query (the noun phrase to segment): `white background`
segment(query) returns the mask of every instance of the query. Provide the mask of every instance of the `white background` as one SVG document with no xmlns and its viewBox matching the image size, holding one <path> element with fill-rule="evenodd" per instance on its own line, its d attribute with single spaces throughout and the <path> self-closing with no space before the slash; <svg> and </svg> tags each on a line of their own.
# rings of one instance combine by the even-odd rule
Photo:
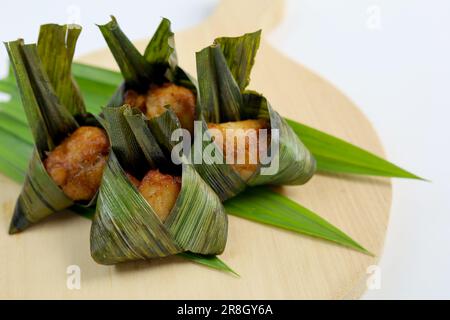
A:
<svg viewBox="0 0 450 320">
<path fill-rule="evenodd" d="M 390 298 L 450 298 L 450 126 L 450 1 L 442 0 L 384 0 L 340 0 L 291 0 L 287 2 L 284 22 L 268 36 L 270 42 L 294 59 L 314 70 L 335 84 L 359 106 L 373 123 L 381 137 L 390 160 L 433 182 L 429 183 L 394 179 L 394 193 L 392 210 L 385 250 L 380 263 L 382 274 L 381 289 L 367 292 L 364 297 L 369 299 Z M 115 14 L 132 39 L 148 37 L 162 16 L 170 18 L 176 31 L 198 23 L 214 10 L 218 0 L 174 1 L 124 1 L 88 0 L 30 1 L 3 1 L 0 13 L 0 40 L 7 41 L 22 37 L 29 42 L 35 41 L 39 24 L 51 22 L 66 23 L 73 18 L 85 27 L 77 49 L 78 55 L 106 45 L 94 23 L 107 23 L 109 14 Z M 5 73 L 6 51 L 2 47 L 0 51 L 1 73 Z"/>
</svg>

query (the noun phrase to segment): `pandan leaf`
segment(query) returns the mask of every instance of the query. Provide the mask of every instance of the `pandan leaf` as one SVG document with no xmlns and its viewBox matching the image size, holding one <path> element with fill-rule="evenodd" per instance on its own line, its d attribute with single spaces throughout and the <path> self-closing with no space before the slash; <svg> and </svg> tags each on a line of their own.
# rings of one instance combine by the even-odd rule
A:
<svg viewBox="0 0 450 320">
<path fill-rule="evenodd" d="M 105 126 L 108 132 L 112 147 L 116 156 L 118 159 L 119 163 L 126 163 L 130 169 L 130 173 L 139 176 L 144 174 L 143 168 L 146 166 L 145 161 L 141 155 L 141 150 L 133 134 L 133 132 L 128 123 L 123 115 L 123 113 L 125 106 L 119 108 L 109 107 L 104 108 L 102 113 L 105 119 Z"/>
<path fill-rule="evenodd" d="M 103 264 L 111 264 L 126 261 L 166 256 L 188 251 L 207 255 L 220 253 L 224 250 L 227 236 L 227 218 L 220 200 L 217 196 L 199 176 L 195 170 L 187 162 L 182 165 L 181 188 L 175 204 L 166 220 L 162 223 L 151 206 L 127 178 L 126 171 L 136 170 L 137 164 L 126 159 L 133 159 L 142 154 L 135 139 L 131 128 L 125 129 L 127 122 L 123 113 L 125 106 L 119 108 L 115 107 L 105 108 L 104 113 L 106 120 L 106 126 L 111 140 L 112 150 L 103 178 L 91 231 L 91 253 L 96 261 Z M 123 163 L 115 155 L 116 151 L 121 151 Z M 141 139 L 148 139 L 145 135 L 149 131 L 143 131 Z M 145 171 L 158 168 L 147 168 L 156 161 L 151 161 Z M 152 150 L 148 150 L 143 154 L 150 154 Z M 129 148 L 130 143 L 137 147 Z M 116 139 L 124 136 L 128 139 Z M 137 153 L 134 156 L 126 153 Z"/>
<path fill-rule="evenodd" d="M 101 184 L 97 204 L 97 210 L 93 220 L 90 239 L 91 249 L 91 254 L 95 261 L 101 264 L 114 264 L 127 261 L 167 256 L 182 252 L 181 248 L 172 241 L 169 231 L 163 226 L 150 206 L 128 179 L 113 151 L 111 151 Z"/>
<path fill-rule="evenodd" d="M 71 114 L 76 115 L 86 112 L 84 102 L 77 85 L 72 76 L 71 70 L 74 53 L 77 40 L 81 32 L 81 27 L 77 25 L 65 25 L 47 24 L 41 26 L 37 46 L 39 56 L 41 59 L 43 67 L 61 104 L 65 106 Z"/>
<path fill-rule="evenodd" d="M 24 172 L 14 164 L 7 161 L 3 158 L 0 157 L 0 172 L 19 184 L 23 183 L 24 179 L 25 172 Z"/>
<path fill-rule="evenodd" d="M 54 213 L 70 207 L 73 203 L 54 182 L 47 173 L 42 162 L 47 151 L 51 151 L 56 144 L 63 140 L 66 136 L 77 128 L 78 124 L 69 112 L 60 103 L 43 68 L 35 45 L 25 45 L 22 40 L 6 43 L 13 68 L 15 72 L 21 96 L 36 147 L 30 162 L 26 179 L 20 196 L 16 204 L 10 228 L 10 233 L 15 233 L 22 230 Z"/>
<path fill-rule="evenodd" d="M 7 132 L 19 138 L 24 141 L 31 143 L 34 143 L 33 138 L 30 133 L 30 130 L 26 123 L 19 121 L 12 116 L 6 113 L 2 112 L 0 112 L 0 122 L 2 125 L 2 129 Z"/>
<path fill-rule="evenodd" d="M 261 30 L 254 32 L 245 34 L 239 37 L 223 37 L 215 39 L 214 43 L 219 45 L 227 62 L 230 67 L 230 70 L 240 89 L 243 90 L 247 87 L 250 81 L 250 73 L 255 61 L 255 57 L 260 44 Z"/>
<path fill-rule="evenodd" d="M 336 137 L 292 120 L 286 119 L 287 122 L 308 148 L 314 155 L 317 161 L 317 166 L 319 171 L 334 173 L 346 173 L 364 175 L 407 178 L 414 179 L 423 179 L 381 158 L 376 155 Z"/>
<path fill-rule="evenodd" d="M 269 184 L 274 185 L 298 185 L 305 184 L 312 176 L 315 172 L 316 168 L 316 163 L 315 159 L 308 149 L 304 145 L 300 139 L 294 133 L 283 118 L 274 110 L 266 99 L 262 95 L 252 92 L 247 91 L 243 96 L 246 107 L 246 117 L 250 117 L 254 115 L 258 118 L 270 118 L 271 129 L 275 129 L 279 130 L 278 171 L 275 175 L 254 175 L 246 184 L 250 186 L 265 185 Z"/>
<path fill-rule="evenodd" d="M 199 100 L 201 101 L 202 115 L 210 122 L 217 122 L 237 121 L 241 120 L 241 115 L 243 107 L 243 100 L 240 89 L 233 76 L 222 53 L 220 46 L 217 45 L 208 47 L 196 53 L 198 82 L 199 86 Z"/>
<path fill-rule="evenodd" d="M 177 65 L 176 53 L 173 34 L 170 27 L 170 20 L 163 19 L 149 43 L 143 56 L 121 30 L 116 19 L 112 16 L 112 20 L 107 24 L 99 26 L 102 33 L 120 69 L 124 79 L 124 84 L 117 89 L 113 99 L 111 101 L 110 106 L 117 106 L 122 105 L 124 90 L 130 88 L 140 91 L 147 91 L 149 84 L 159 84 L 169 81 L 189 88 L 195 91 L 195 86 L 192 81 L 191 77 Z"/>
<path fill-rule="evenodd" d="M 371 253 L 344 233 L 313 212 L 289 199 L 265 187 L 254 187 L 248 189 L 243 193 L 225 202 L 225 207 L 228 213 L 239 217 L 303 234 L 310 236 L 328 240 L 364 253 L 372 255 Z"/>
<path fill-rule="evenodd" d="M 235 276 L 239 276 L 239 274 L 237 273 L 227 265 L 221 260 L 215 256 L 208 256 L 196 254 L 190 252 L 187 252 L 179 254 L 179 256 L 197 263 L 208 267 L 222 271 L 225 271 L 235 275 Z"/>
<path fill-rule="evenodd" d="M 174 34 L 171 30 L 171 23 L 167 18 L 163 18 L 154 35 L 147 46 L 144 53 L 144 57 L 151 65 L 158 66 L 163 69 L 162 72 L 169 67 L 174 70 L 177 65 L 177 59 L 176 55 L 175 46 Z"/>
<path fill-rule="evenodd" d="M 20 183 L 24 182 L 29 160 L 33 152 L 33 144 L 26 142 L 4 130 L 0 127 L 0 162 L 1 172 L 11 178 L 15 181 Z"/>
<path fill-rule="evenodd" d="M 225 247 L 228 225 L 227 219 L 219 199 L 212 189 L 204 182 L 186 158 L 180 157 L 182 177 L 182 184 L 180 193 L 176 203 L 165 223 L 178 244 L 183 248 L 188 251 L 206 254 L 208 250 L 217 253 L 222 252 Z M 153 139 L 160 142 L 166 149 L 169 156 L 174 146 L 170 143 L 170 138 L 173 131 L 182 128 L 176 116 L 172 111 L 168 110 L 161 115 L 148 120 L 143 117 L 135 117 L 129 111 L 124 113 L 130 125 L 136 125 L 141 128 L 147 124 L 149 130 L 135 131 L 137 133 L 136 138 L 142 149 L 149 147 L 144 142 Z M 171 158 L 167 158 L 166 165 L 172 163 Z M 152 150 L 147 150 L 143 153 L 150 153 Z"/>
<path fill-rule="evenodd" d="M 151 167 L 158 167 L 166 165 L 168 161 L 166 156 L 154 136 L 150 131 L 146 117 L 139 110 L 129 107 L 125 107 L 123 112 L 130 128 L 132 130 L 135 137 L 147 137 L 144 139 L 137 139 L 141 149 L 147 161 Z"/>
<path fill-rule="evenodd" d="M 241 192 L 245 189 L 246 185 L 245 183 L 236 171 L 229 165 L 225 163 L 215 163 L 214 155 L 217 154 L 222 157 L 222 150 L 216 145 L 208 134 L 207 129 L 208 131 L 207 123 L 204 121 L 201 122 L 203 132 L 208 135 L 208 139 L 203 139 L 202 135 L 194 135 L 194 143 L 191 150 L 190 157 L 191 161 L 201 176 L 213 189 L 223 201 L 232 197 Z M 213 150 L 211 153 L 203 151 L 212 146 Z"/>
<path fill-rule="evenodd" d="M 272 133 L 271 140 L 279 143 L 275 151 L 268 148 L 274 162 L 263 166 L 259 163 L 257 171 L 246 181 L 236 181 L 236 186 L 239 187 L 238 192 L 230 192 L 224 193 L 223 190 L 228 191 L 225 187 L 224 175 L 221 171 L 213 172 L 212 169 L 219 168 L 219 165 L 201 164 L 196 166 L 203 179 L 208 182 L 224 201 L 242 191 L 244 186 L 253 186 L 267 184 L 279 185 L 288 184 L 304 184 L 313 176 L 316 167 L 314 157 L 286 123 L 261 94 L 250 91 L 241 91 L 230 70 L 239 62 L 235 60 L 236 56 L 226 59 L 219 45 L 212 45 L 197 53 L 197 64 L 199 88 L 199 102 L 201 114 L 199 118 L 204 121 L 202 126 L 206 128 L 206 122 L 220 123 L 250 119 L 263 119 L 269 122 Z M 242 45 L 242 41 L 249 42 L 248 48 L 255 48 L 255 38 L 244 36 L 239 38 L 228 38 L 226 44 L 230 47 Z M 254 52 L 238 55 L 242 59 L 252 60 Z M 265 169 L 273 164 L 275 166 L 269 175 Z M 225 164 L 230 170 L 236 171 L 231 165 Z M 223 156 L 221 151 L 217 147 L 215 152 Z M 273 136 L 275 132 L 279 132 L 279 137 Z M 223 181 L 221 185 L 217 186 L 218 181 Z M 199 152 L 197 148 L 193 152 Z M 228 66 L 227 61 L 232 64 Z"/>
<path fill-rule="evenodd" d="M 114 57 L 118 64 L 123 76 L 127 82 L 137 86 L 143 83 L 148 83 L 150 76 L 149 64 L 126 36 L 120 28 L 115 17 L 111 16 L 111 21 L 104 25 L 98 25 Z"/>
<path fill-rule="evenodd" d="M 6 44 L 11 63 L 14 69 L 22 100 L 23 105 L 26 109 L 26 113 L 29 125 L 39 152 L 43 155 L 45 151 L 49 151 L 60 141 L 65 137 L 67 133 L 76 129 L 78 125 L 73 117 L 65 108 L 60 106 L 58 99 L 42 67 L 35 45 L 25 45 L 22 40 L 17 40 Z"/>
</svg>

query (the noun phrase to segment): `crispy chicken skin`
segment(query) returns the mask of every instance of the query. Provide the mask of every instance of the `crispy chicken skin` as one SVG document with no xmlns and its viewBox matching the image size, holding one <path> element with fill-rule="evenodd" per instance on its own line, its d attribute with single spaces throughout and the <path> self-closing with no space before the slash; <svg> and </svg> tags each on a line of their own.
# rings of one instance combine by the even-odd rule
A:
<svg viewBox="0 0 450 320">
<path fill-rule="evenodd" d="M 173 176 L 161 173 L 159 170 L 150 170 L 144 177 L 141 182 L 131 175 L 127 173 L 127 175 L 131 183 L 137 187 L 139 191 L 151 206 L 160 219 L 160 220 L 164 222 L 170 213 L 176 201 L 181 188 L 181 177 Z"/>
<path fill-rule="evenodd" d="M 139 94 L 133 90 L 129 90 L 126 92 L 124 102 L 134 107 L 140 108 L 149 118 L 157 117 L 166 111 L 165 106 L 170 105 L 170 109 L 177 115 L 182 127 L 188 130 L 192 133 L 194 122 L 196 100 L 193 92 L 187 88 L 170 83 L 166 83 L 160 86 L 151 86 L 149 90 L 146 94 Z"/>
<path fill-rule="evenodd" d="M 159 115 L 165 111 L 164 106 L 169 105 L 177 116 L 180 122 L 182 127 L 188 130 L 192 133 L 193 130 L 195 109 L 195 97 L 191 90 L 187 89 L 187 88 L 170 83 L 166 83 L 158 87 L 153 87 L 149 90 L 146 103 L 147 111 L 147 116 L 151 118 Z"/>
<path fill-rule="evenodd" d="M 211 133 L 214 140 L 218 145 L 222 147 L 222 151 L 225 157 L 225 161 L 229 159 L 226 150 L 227 143 L 233 143 L 234 159 L 232 166 L 239 174 L 244 181 L 248 180 L 256 170 L 259 162 L 259 129 L 268 129 L 269 126 L 266 120 L 260 119 L 255 120 L 248 120 L 215 124 L 216 123 L 208 123 L 208 129 L 215 129 L 219 130 L 221 134 L 219 135 L 212 130 Z M 238 164 L 237 149 L 237 141 L 245 139 L 245 164 Z M 256 141 L 252 140 L 248 138 L 248 130 L 256 130 Z M 249 153 L 251 149 L 256 150 L 256 163 L 252 163 Z M 227 141 L 227 130 L 237 130 L 242 129 L 238 131 L 230 131 L 234 138 L 233 141 Z M 260 152 L 267 153 L 267 146 L 270 142 L 270 137 L 268 132 L 267 145 L 263 144 L 264 149 Z M 250 143 L 256 143 L 256 146 L 251 147 Z"/>
<path fill-rule="evenodd" d="M 45 160 L 44 165 L 47 171 L 56 184 L 61 187 L 64 193 L 70 198 L 75 201 L 87 201 L 92 199 L 100 186 L 104 167 L 106 163 L 109 152 L 109 141 L 104 130 L 96 127 L 86 126 L 82 126 L 76 130 L 49 154 Z"/>
<path fill-rule="evenodd" d="M 130 106 L 139 108 L 142 112 L 146 113 L 146 95 L 144 94 L 140 94 L 133 90 L 129 90 L 125 92 L 124 98 L 124 102 L 125 104 L 129 104 Z"/>
</svg>

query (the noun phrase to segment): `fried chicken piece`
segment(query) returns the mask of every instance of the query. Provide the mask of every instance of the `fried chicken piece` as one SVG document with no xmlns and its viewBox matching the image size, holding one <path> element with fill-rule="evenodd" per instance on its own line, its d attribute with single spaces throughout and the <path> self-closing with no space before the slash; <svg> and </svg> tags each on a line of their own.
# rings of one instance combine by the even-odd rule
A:
<svg viewBox="0 0 450 320">
<path fill-rule="evenodd" d="M 156 117 L 165 112 L 165 106 L 170 104 L 170 109 L 176 114 L 181 124 L 182 128 L 187 129 L 192 135 L 194 122 L 196 101 L 194 93 L 187 88 L 170 83 L 166 83 L 161 86 L 157 86 L 151 87 L 147 95 L 146 106 L 146 113 L 148 118 Z"/>
<path fill-rule="evenodd" d="M 260 134 L 259 129 L 268 129 L 269 126 L 266 120 L 260 119 L 255 120 L 248 120 L 215 124 L 216 123 L 208 123 L 208 129 L 216 129 L 220 131 L 220 135 L 211 130 L 211 134 L 215 143 L 222 147 L 222 151 L 227 162 L 229 157 L 232 157 L 233 162 L 232 167 L 236 170 L 243 180 L 246 181 L 251 177 L 256 170 L 260 161 L 259 156 L 259 142 Z M 244 149 L 245 155 L 245 160 L 243 164 L 238 164 L 238 145 L 239 141 L 245 141 Z M 267 144 L 263 144 L 261 151 L 264 155 L 267 151 L 267 148 L 270 142 L 270 137 L 268 132 Z M 234 157 L 226 152 L 228 143 L 234 144 L 229 147 L 234 150 Z M 231 130 L 229 132 L 233 138 L 231 142 L 227 140 L 227 130 Z M 250 139 L 250 131 L 255 130 L 254 136 L 257 139 Z M 254 150 L 255 154 L 251 158 L 249 153 L 254 151 L 250 150 Z"/>
<path fill-rule="evenodd" d="M 163 223 L 170 213 L 176 201 L 181 188 L 181 177 L 178 177 L 160 173 L 159 170 L 150 170 L 145 176 L 138 186 L 138 190 L 151 206 L 160 219 Z"/>
<path fill-rule="evenodd" d="M 133 107 L 139 108 L 142 112 L 146 113 L 146 95 L 144 94 L 140 94 L 133 90 L 128 90 L 125 92 L 124 99 L 124 103 L 129 105 Z"/>
<path fill-rule="evenodd" d="M 104 167 L 106 163 L 109 152 L 109 141 L 105 131 L 97 127 L 83 126 L 76 130 L 50 153 L 44 161 L 44 165 L 50 176 L 69 198 L 75 201 L 88 201 L 92 199 L 96 193 L 100 185 Z"/>
</svg>

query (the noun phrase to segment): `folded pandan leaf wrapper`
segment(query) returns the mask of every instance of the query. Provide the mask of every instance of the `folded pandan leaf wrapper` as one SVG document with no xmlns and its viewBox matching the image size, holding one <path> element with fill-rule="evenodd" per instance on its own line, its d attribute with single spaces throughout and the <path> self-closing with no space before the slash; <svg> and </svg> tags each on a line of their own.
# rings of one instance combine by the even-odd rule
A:
<svg viewBox="0 0 450 320">
<path fill-rule="evenodd" d="M 207 121 L 215 123 L 257 118 L 262 118 L 270 121 L 272 129 L 280 129 L 280 169 L 277 175 L 266 176 L 259 174 L 260 170 L 248 181 L 244 181 L 229 164 L 203 164 L 214 160 L 205 155 L 199 155 L 206 158 L 200 166 L 196 164 L 195 168 L 221 198 L 225 200 L 241 192 L 248 186 L 264 184 L 302 184 L 308 181 L 314 173 L 316 167 L 314 158 L 282 118 L 272 108 L 265 98 L 259 94 L 246 90 L 260 39 L 260 31 L 239 37 L 216 39 L 215 44 L 197 53 L 197 68 L 199 83 L 196 113 L 196 120 L 203 120 L 203 131 L 207 131 Z M 176 64 L 176 55 L 174 47 L 173 34 L 170 30 L 170 22 L 164 18 L 142 56 L 119 27 L 114 17 L 110 23 L 99 27 L 120 68 L 125 80 L 114 96 L 109 105 L 118 106 L 123 104 L 125 91 L 130 88 L 138 90 L 147 88 L 149 83 L 161 84 L 167 81 L 184 86 L 197 93 L 194 80 Z M 191 157 L 197 152 L 201 153 L 212 141 L 199 141 L 203 148 L 195 150 Z M 217 147 L 216 152 L 222 153 Z M 196 135 L 196 139 L 203 138 Z"/>
<path fill-rule="evenodd" d="M 275 185 L 300 185 L 305 183 L 314 175 L 316 168 L 316 163 L 313 156 L 296 135 L 286 122 L 272 107 L 263 95 L 246 89 L 249 83 L 251 71 L 260 40 L 260 31 L 237 37 L 225 37 L 216 39 L 212 45 L 202 50 L 196 54 L 200 112 L 197 115 L 197 119 L 202 121 L 203 130 L 207 130 L 207 123 L 220 123 L 252 119 L 263 119 L 270 122 L 270 129 L 279 129 L 279 150 L 272 150 L 268 149 L 272 157 L 279 157 L 279 169 L 275 175 L 261 175 L 261 163 L 254 174 L 246 181 L 242 180 L 233 167 L 225 163 L 212 165 L 196 164 L 195 167 L 203 179 L 207 181 L 223 200 L 231 198 L 249 186 L 268 184 Z M 215 152 L 223 156 L 221 148 L 215 145 Z M 203 141 L 203 148 L 210 144 L 213 140 Z M 192 155 L 203 151 L 194 147 Z M 203 139 L 199 135 L 195 139 Z"/>
<path fill-rule="evenodd" d="M 61 142 L 81 125 L 85 124 L 100 126 L 94 117 L 85 114 L 85 107 L 79 91 L 71 75 L 71 65 L 76 41 L 81 31 L 81 27 L 74 25 L 59 25 L 51 24 L 41 26 L 38 44 L 24 44 L 22 39 L 5 43 L 16 78 L 22 101 L 35 144 L 35 149 L 31 158 L 26 179 L 16 204 L 9 232 L 14 233 L 21 231 L 54 213 L 72 206 L 75 202 L 67 197 L 64 193 L 48 174 L 43 164 L 47 152 L 51 151 Z M 80 205 L 90 205 L 94 200 L 89 203 L 80 203 Z"/>
<path fill-rule="evenodd" d="M 147 89 L 150 84 L 160 85 L 167 82 L 188 88 L 196 95 L 196 89 L 195 80 L 191 77 L 182 69 L 178 66 L 174 40 L 174 35 L 171 29 L 171 24 L 168 19 L 163 18 L 155 33 L 147 46 L 143 55 L 138 50 L 122 31 L 115 17 L 111 16 L 111 21 L 106 24 L 99 26 L 104 38 L 118 65 L 125 81 L 119 87 L 107 106 L 114 107 L 123 106 L 125 93 L 129 88 L 141 92 Z"/>
<path fill-rule="evenodd" d="M 148 121 L 140 111 L 126 106 L 104 108 L 103 113 L 112 148 L 111 154 L 104 172 L 103 180 L 99 192 L 97 207 L 91 229 L 91 254 L 98 263 L 106 264 L 168 256 L 184 252 L 191 252 L 207 255 L 223 253 L 227 238 L 227 216 L 219 198 L 214 192 L 201 178 L 186 159 L 181 166 L 175 167 L 164 157 L 164 152 L 151 132 Z M 155 168 L 180 174 L 182 179 L 181 189 L 175 204 L 166 220 L 162 223 L 151 206 L 128 179 L 126 173 L 137 175 Z M 166 111 L 159 119 L 170 118 L 168 122 L 176 125 L 177 118 Z"/>
</svg>

